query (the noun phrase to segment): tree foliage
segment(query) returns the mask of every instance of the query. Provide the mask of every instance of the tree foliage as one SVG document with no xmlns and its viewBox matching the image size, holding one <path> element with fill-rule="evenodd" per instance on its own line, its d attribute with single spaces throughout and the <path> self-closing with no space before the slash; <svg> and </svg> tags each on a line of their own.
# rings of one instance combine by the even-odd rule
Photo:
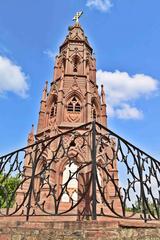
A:
<svg viewBox="0 0 160 240">
<path fill-rule="evenodd" d="M 17 188 L 18 188 L 20 182 L 20 178 L 17 176 L 6 176 L 2 174 L 0 174 L 0 208 L 9 208 L 13 207 L 15 199 L 16 193 Z"/>
<path fill-rule="evenodd" d="M 154 203 L 148 200 L 148 202 L 145 202 L 143 207 L 142 200 L 140 201 L 136 201 L 133 206 L 132 208 L 128 208 L 130 207 L 126 208 L 126 210 L 127 212 L 142 213 L 145 211 L 146 214 L 152 214 L 154 216 L 158 216 L 159 218 L 160 214 L 160 205 L 158 201 L 154 201 L 156 202 Z"/>
</svg>

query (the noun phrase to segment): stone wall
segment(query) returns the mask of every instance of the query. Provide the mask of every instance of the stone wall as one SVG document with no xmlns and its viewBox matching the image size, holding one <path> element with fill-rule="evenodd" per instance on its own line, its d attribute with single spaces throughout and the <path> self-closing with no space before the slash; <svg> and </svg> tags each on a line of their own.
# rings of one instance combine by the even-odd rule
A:
<svg viewBox="0 0 160 240">
<path fill-rule="evenodd" d="M 154 223 L 147 223 L 147 224 L 135 222 L 127 222 L 123 221 L 119 222 L 96 222 L 91 221 L 79 222 L 20 222 L 10 221 L 4 222 L 0 221 L 0 240 L 85 240 L 83 239 L 90 240 L 127 240 L 131 239 L 138 240 L 160 240 L 160 224 Z"/>
</svg>

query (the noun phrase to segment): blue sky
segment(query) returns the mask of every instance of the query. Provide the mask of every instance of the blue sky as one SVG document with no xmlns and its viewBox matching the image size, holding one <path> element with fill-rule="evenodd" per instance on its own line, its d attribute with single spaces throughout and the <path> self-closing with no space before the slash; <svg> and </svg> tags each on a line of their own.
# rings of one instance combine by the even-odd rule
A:
<svg viewBox="0 0 160 240">
<path fill-rule="evenodd" d="M 81 20 L 81 24 L 95 52 L 97 61 L 97 80 L 99 84 L 103 82 L 106 90 L 109 116 L 108 117 L 108 127 L 114 131 L 159 159 L 160 153 L 160 109 L 159 105 L 160 101 L 159 87 L 160 79 L 160 69 L 159 65 L 160 59 L 160 13 L 159 15 L 160 4 L 160 0 L 67 0 L 29 0 L 25 1 L 17 0 L 12 1 L 8 0 L 0 0 L 0 113 L 0 155 L 7 152 L 26 145 L 27 135 L 31 128 L 32 123 L 37 124 L 40 101 L 43 87 L 46 80 L 51 80 L 53 75 L 53 57 L 58 51 L 58 47 L 63 41 L 67 33 L 68 26 L 72 25 L 72 17 L 76 11 L 83 10 L 84 14 Z"/>
</svg>

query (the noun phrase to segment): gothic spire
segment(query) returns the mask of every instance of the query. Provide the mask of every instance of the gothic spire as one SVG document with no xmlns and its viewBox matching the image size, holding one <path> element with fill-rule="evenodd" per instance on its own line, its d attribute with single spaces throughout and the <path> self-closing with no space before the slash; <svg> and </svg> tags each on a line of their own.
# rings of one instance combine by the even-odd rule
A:
<svg viewBox="0 0 160 240">
<path fill-rule="evenodd" d="M 32 127 L 30 132 L 28 136 L 28 142 L 27 140 L 28 144 L 29 145 L 34 144 L 34 124 L 32 124 Z"/>
<path fill-rule="evenodd" d="M 101 86 L 101 101 L 102 105 L 106 105 L 106 94 L 105 93 L 103 83 Z"/>
<path fill-rule="evenodd" d="M 42 101 L 46 101 L 48 89 L 48 81 L 46 81 L 45 84 L 43 91 L 42 97 Z"/>
</svg>

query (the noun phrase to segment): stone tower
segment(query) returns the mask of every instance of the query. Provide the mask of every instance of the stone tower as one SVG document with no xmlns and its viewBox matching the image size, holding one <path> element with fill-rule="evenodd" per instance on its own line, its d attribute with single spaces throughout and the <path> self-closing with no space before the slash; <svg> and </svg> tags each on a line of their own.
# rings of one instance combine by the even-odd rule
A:
<svg viewBox="0 0 160 240">
<path fill-rule="evenodd" d="M 107 127 L 106 102 L 106 98 L 103 85 L 101 87 L 101 96 L 98 92 L 98 87 L 96 83 L 96 60 L 91 47 L 80 25 L 77 20 L 73 27 L 69 27 L 69 32 L 63 44 L 60 46 L 59 53 L 56 57 L 55 62 L 53 79 L 48 91 L 48 82 L 46 82 L 43 91 L 40 108 L 37 130 L 35 135 L 33 125 L 28 137 L 28 143 L 29 147 L 25 154 L 24 175 L 26 179 L 21 189 L 17 193 L 18 204 L 22 203 L 26 192 L 30 189 L 30 184 L 32 184 L 34 195 L 31 199 L 35 210 L 39 204 L 45 202 L 45 208 L 52 212 L 57 211 L 63 212 L 71 208 L 82 215 L 90 215 L 91 211 L 92 191 L 92 185 L 90 181 L 92 177 L 92 140 L 93 138 L 91 130 L 84 138 L 84 131 L 83 126 L 95 120 L 102 126 Z M 98 166 L 104 166 L 110 157 L 113 164 L 107 164 L 107 170 L 110 176 L 118 183 L 117 161 L 111 156 L 114 148 L 114 140 L 110 143 L 104 142 L 97 146 L 96 163 L 97 161 L 97 174 L 100 180 L 105 195 L 107 199 L 114 200 L 117 206 L 117 201 L 115 195 L 115 188 L 103 171 Z M 40 143 L 37 148 L 32 146 L 35 142 L 47 139 L 52 139 L 52 137 L 56 139 L 47 146 Z M 79 137 L 72 132 L 64 133 L 70 130 L 79 126 L 78 131 Z M 99 211 L 101 207 L 102 199 L 97 188 L 97 196 L 99 199 Z M 56 136 L 63 135 L 63 141 L 60 142 Z M 32 175 L 35 175 L 34 184 L 30 180 Z M 78 200 L 81 203 L 76 207 L 72 207 Z M 106 130 L 101 129 L 101 134 L 107 134 Z M 73 175 L 73 179 L 68 180 L 71 176 L 71 171 Z M 74 185 L 69 183 L 74 181 Z M 77 170 L 76 178 L 74 175 Z"/>
<path fill-rule="evenodd" d="M 105 93 L 102 85 L 101 88 L 101 97 L 98 93 L 98 87 L 96 83 L 96 60 L 92 49 L 82 28 L 79 23 L 75 23 L 75 25 L 69 28 L 69 32 L 63 44 L 60 46 L 59 53 L 56 57 L 55 62 L 53 80 L 51 84 L 49 92 L 48 91 L 48 83 L 46 82 L 43 92 L 42 97 L 39 115 L 38 125 L 36 137 L 40 140 L 45 135 L 52 135 L 59 131 L 64 131 L 77 126 L 93 121 L 94 119 L 106 127 L 107 124 Z"/>
</svg>

